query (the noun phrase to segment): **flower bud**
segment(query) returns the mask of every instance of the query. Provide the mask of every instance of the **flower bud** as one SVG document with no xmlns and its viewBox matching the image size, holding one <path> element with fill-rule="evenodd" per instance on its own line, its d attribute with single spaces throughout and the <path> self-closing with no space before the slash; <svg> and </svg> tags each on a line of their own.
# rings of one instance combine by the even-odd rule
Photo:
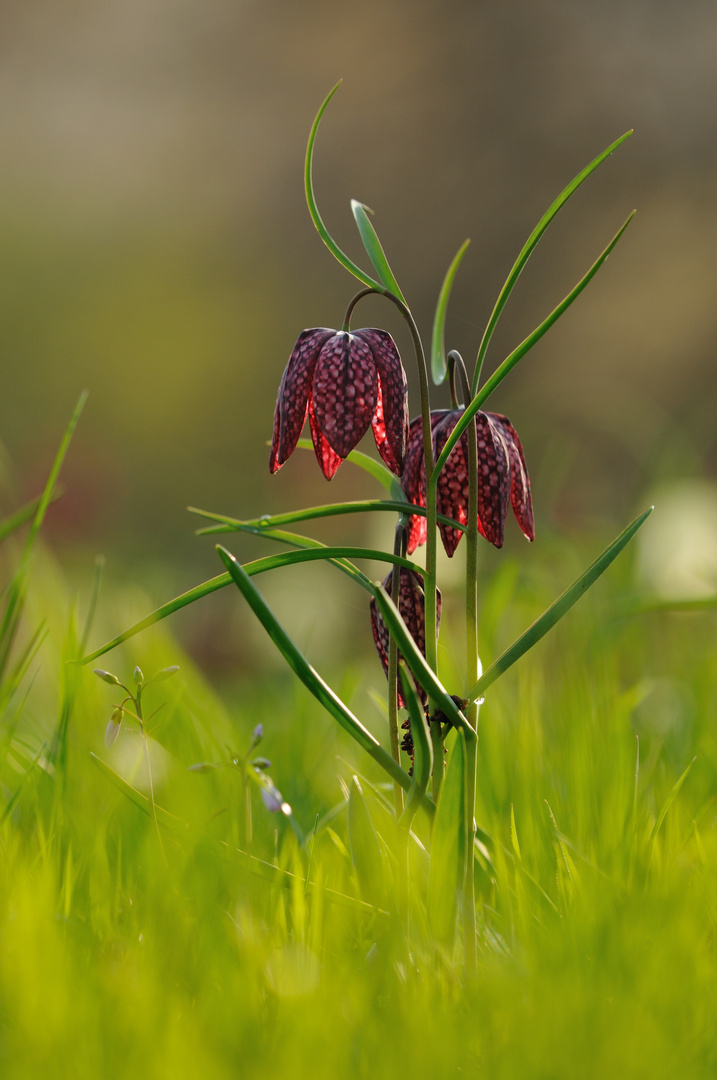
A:
<svg viewBox="0 0 717 1080">
<path fill-rule="evenodd" d="M 119 685 L 119 681 L 117 677 L 111 673 L 103 669 L 93 669 L 95 674 L 102 680 L 111 685 Z"/>
<path fill-rule="evenodd" d="M 138 686 L 142 686 L 144 682 L 144 677 L 140 667 L 136 666 L 134 670 L 133 677 L 134 681 Z"/>
<path fill-rule="evenodd" d="M 123 711 L 120 706 L 113 711 L 105 731 L 104 741 L 107 748 L 111 747 L 116 741 L 118 737 L 123 716 Z"/>
</svg>

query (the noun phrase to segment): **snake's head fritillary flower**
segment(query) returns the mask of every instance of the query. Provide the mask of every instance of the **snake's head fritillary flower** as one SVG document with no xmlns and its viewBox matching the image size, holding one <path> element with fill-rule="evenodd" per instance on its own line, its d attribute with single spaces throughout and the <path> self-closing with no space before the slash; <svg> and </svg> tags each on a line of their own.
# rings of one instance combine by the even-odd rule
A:
<svg viewBox="0 0 717 1080">
<path fill-rule="evenodd" d="M 520 527 L 526 537 L 532 541 L 535 534 L 529 478 L 520 441 L 509 420 L 503 415 L 478 411 L 476 415 L 478 484 L 477 499 L 477 525 L 482 536 L 499 549 L 503 543 L 506 516 L 509 502 Z M 465 525 L 468 519 L 469 486 L 468 471 L 468 439 L 465 431 L 449 456 L 437 482 L 437 512 Z M 426 478 L 421 420 L 417 418 L 410 424 L 402 483 L 409 501 L 419 506 L 426 507 Z M 432 412 L 431 419 L 434 455 L 437 460 L 462 414 L 462 408 Z M 415 515 L 411 520 L 408 536 L 408 554 L 426 541 L 426 519 Z M 439 529 L 445 549 L 449 557 L 453 555 L 462 535 L 461 531 L 439 522 Z"/>
<path fill-rule="evenodd" d="M 422 577 L 413 571 L 401 566 L 398 609 L 410 633 L 422 654 L 426 655 L 425 622 L 425 598 Z M 372 630 L 377 651 L 386 675 L 388 675 L 389 632 L 373 598 L 370 603 Z M 391 595 L 394 571 L 391 571 L 382 583 L 387 593 Z M 437 631 L 440 625 L 442 602 L 440 590 L 437 590 Z M 416 687 L 425 705 L 427 697 L 422 688 L 416 683 Z M 398 694 L 398 703 L 400 708 L 405 706 L 399 685 Z"/>
<path fill-rule="evenodd" d="M 400 476 L 403 470 L 408 431 L 407 386 L 406 377 L 396 345 L 389 333 L 376 329 L 361 329 L 351 332 L 317 328 L 303 331 L 297 341 L 281 380 L 276 404 L 269 470 L 274 473 L 283 465 L 295 449 L 308 413 L 312 438 L 318 462 L 326 478 L 331 479 L 341 464 L 371 426 L 379 453 L 390 470 Z"/>
</svg>

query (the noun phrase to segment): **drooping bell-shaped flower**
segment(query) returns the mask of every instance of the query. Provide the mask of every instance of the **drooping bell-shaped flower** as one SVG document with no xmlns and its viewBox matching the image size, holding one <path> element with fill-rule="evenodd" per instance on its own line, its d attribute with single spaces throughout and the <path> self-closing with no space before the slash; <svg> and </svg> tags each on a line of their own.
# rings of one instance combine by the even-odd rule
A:
<svg viewBox="0 0 717 1080">
<path fill-rule="evenodd" d="M 503 415 L 478 411 L 476 416 L 478 485 L 477 492 L 477 524 L 481 535 L 499 549 L 502 545 L 509 501 L 519 525 L 525 536 L 532 541 L 535 534 L 529 478 L 520 441 L 509 420 Z M 465 431 L 449 456 L 437 482 L 437 512 L 462 524 L 467 524 L 469 496 L 468 439 Z M 420 416 L 410 424 L 402 484 L 408 500 L 418 506 L 426 507 L 426 475 L 421 421 Z M 462 408 L 431 412 L 431 421 L 434 458 L 438 458 L 462 414 Z M 409 526 L 407 550 L 409 554 L 426 541 L 426 521 L 424 517 L 413 516 Z M 449 557 L 453 555 L 462 535 L 461 531 L 439 522 L 439 529 L 445 549 Z"/>
<path fill-rule="evenodd" d="M 425 613 L 425 596 L 421 575 L 401 566 L 398 609 L 410 633 L 422 654 L 426 656 Z M 389 631 L 378 609 L 374 599 L 370 601 L 371 622 L 375 645 L 386 676 L 388 673 Z M 437 603 L 436 632 L 440 625 L 442 602 L 440 590 L 437 590 Z M 385 590 L 391 595 L 394 571 L 392 570 L 382 583 Z M 398 694 L 398 707 L 404 707 L 404 702 L 399 683 Z M 424 703 L 428 700 L 425 692 L 417 685 L 416 687 Z"/>
<path fill-rule="evenodd" d="M 314 327 L 300 334 L 282 377 L 276 404 L 269 470 L 274 473 L 283 465 L 295 449 L 308 413 L 312 438 L 318 462 L 327 479 L 331 479 L 342 462 L 371 426 L 379 453 L 388 467 L 398 476 L 403 472 L 408 426 L 406 375 L 396 346 L 389 333 L 376 329 L 361 329 L 349 332 Z"/>
</svg>

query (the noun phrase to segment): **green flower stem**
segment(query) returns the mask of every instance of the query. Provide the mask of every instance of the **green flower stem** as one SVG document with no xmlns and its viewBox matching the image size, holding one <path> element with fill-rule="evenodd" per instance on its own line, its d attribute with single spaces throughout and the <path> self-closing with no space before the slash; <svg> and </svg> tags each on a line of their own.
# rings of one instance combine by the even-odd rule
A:
<svg viewBox="0 0 717 1080">
<path fill-rule="evenodd" d="M 394 635 L 389 635 L 388 671 L 388 713 L 390 746 L 392 757 L 400 767 L 401 762 L 400 757 L 398 716 L 398 648 Z M 408 519 L 401 515 L 396 526 L 394 545 L 394 555 L 400 558 L 403 554 L 405 530 Z M 399 608 L 401 570 L 400 565 L 393 570 L 391 598 L 395 606 Z M 401 817 L 403 810 L 403 791 L 400 784 L 394 779 L 394 795 L 397 820 Z"/>
<path fill-rule="evenodd" d="M 466 534 L 466 585 L 465 608 L 466 630 L 466 677 L 468 686 L 474 685 L 480 674 L 481 667 L 478 650 L 478 602 L 477 587 L 478 533 L 477 487 L 478 482 L 476 425 L 473 417 L 467 428 L 469 497 L 468 506 L 468 530 Z M 474 735 L 466 737 L 465 781 L 466 851 L 466 870 L 464 880 L 463 915 L 465 960 L 467 972 L 474 974 L 477 968 L 475 903 L 475 885 L 472 859 L 475 835 L 475 811 L 477 776 L 477 730 L 478 706 L 475 700 L 470 700 L 464 713 Z M 471 394 L 465 365 L 459 353 L 453 351 L 447 355 L 449 364 L 460 385 L 464 403 L 470 403 Z"/>
</svg>

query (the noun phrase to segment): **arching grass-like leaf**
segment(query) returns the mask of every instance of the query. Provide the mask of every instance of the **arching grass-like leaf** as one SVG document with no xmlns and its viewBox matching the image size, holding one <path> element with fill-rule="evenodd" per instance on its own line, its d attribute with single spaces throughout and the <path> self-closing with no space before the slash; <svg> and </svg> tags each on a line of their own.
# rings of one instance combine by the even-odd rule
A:
<svg viewBox="0 0 717 1080">
<path fill-rule="evenodd" d="M 419 573 L 423 572 L 421 567 L 411 561 L 396 555 L 372 549 L 328 547 L 320 542 L 291 533 L 280 533 L 276 530 L 265 530 L 263 535 L 300 546 L 300 550 L 281 553 L 253 561 L 244 565 L 243 569 L 249 577 L 296 563 L 323 560 L 330 561 L 354 580 L 373 596 L 374 588 L 369 578 L 357 567 L 348 560 L 354 557 L 363 557 L 400 565 Z M 176 597 L 81 660 L 82 665 L 88 664 L 141 631 L 209 594 L 231 584 L 232 579 L 229 574 L 221 574 Z"/>
<path fill-rule="evenodd" d="M 400 819 L 400 825 L 408 830 L 427 792 L 433 765 L 433 752 L 430 734 L 423 707 L 411 679 L 408 675 L 404 664 L 401 663 L 399 669 L 403 697 L 407 704 L 410 718 L 410 726 L 414 749 L 414 760 L 412 781 L 406 804 Z"/>
<path fill-rule="evenodd" d="M 459 731 L 448 766 L 434 821 L 432 837 L 428 889 L 428 914 L 431 927 L 437 939 L 448 945 L 453 941 L 465 874 L 466 854 L 466 825 L 465 775 L 466 769 L 465 738 L 463 732 Z"/>
<path fill-rule="evenodd" d="M 305 191 L 307 203 L 312 220 L 321 238 L 339 263 L 363 284 L 381 293 L 386 293 L 386 289 L 383 285 L 373 279 L 352 261 L 340 248 L 328 231 L 319 212 L 314 193 L 312 173 L 313 169 L 313 153 L 316 136 L 320 122 L 329 102 L 340 85 L 339 81 L 332 89 L 322 104 L 312 126 L 307 146 L 305 165 Z"/>
<path fill-rule="evenodd" d="M 472 419 L 488 398 L 517 364 L 561 316 L 581 293 L 603 264 L 625 231 L 634 216 L 633 212 L 584 276 L 571 291 L 533 332 L 503 361 L 466 408 L 445 444 L 434 469 L 433 476 L 439 475 L 454 447 Z"/>
<path fill-rule="evenodd" d="M 499 295 L 486 327 L 479 347 L 473 383 L 473 394 L 477 391 L 482 367 L 489 344 L 503 309 L 520 275 L 530 256 L 555 216 L 579 187 L 633 132 L 628 131 L 608 147 L 578 174 L 550 206 L 531 233 L 517 258 Z"/>
<path fill-rule="evenodd" d="M 468 692 L 467 696 L 472 700 L 476 700 L 494 682 L 541 639 L 572 607 L 608 568 L 630 541 L 652 512 L 652 506 L 630 524 L 602 553 L 595 561 L 485 672 Z"/>
<path fill-rule="evenodd" d="M 310 664 L 278 621 L 266 602 L 251 581 L 250 576 L 230 552 L 218 545 L 217 550 L 232 579 L 239 589 L 290 667 L 322 705 L 355 740 L 388 774 L 392 780 L 396 781 L 406 790 L 410 790 L 411 782 L 407 774 L 353 714 Z"/>
<path fill-rule="evenodd" d="M 264 535 L 269 538 L 282 539 L 277 536 L 272 536 L 272 531 L 278 526 L 304 521 L 355 513 L 376 512 L 390 512 L 408 515 L 427 516 L 426 507 L 417 506 L 402 500 L 367 500 L 330 504 L 302 509 L 274 515 L 265 515 L 261 517 L 244 521 L 220 514 L 191 507 L 186 508 L 191 512 L 218 523 L 197 531 L 197 535 L 212 535 L 231 532 L 246 532 L 255 535 Z M 467 531 L 467 526 L 443 515 L 437 515 L 438 521 L 462 531 Z"/>
<path fill-rule="evenodd" d="M 392 294 L 396 296 L 405 304 L 405 300 L 385 255 L 383 248 L 368 215 L 373 215 L 373 211 L 359 201 L 351 199 L 351 209 L 364 247 L 381 281 Z"/>
<path fill-rule="evenodd" d="M 435 385 L 440 385 L 444 382 L 447 371 L 447 364 L 445 350 L 445 327 L 447 308 L 453 284 L 458 270 L 471 240 L 466 239 L 454 257 L 445 276 L 439 295 L 433 323 L 431 350 L 431 364 L 432 378 Z"/>
</svg>

